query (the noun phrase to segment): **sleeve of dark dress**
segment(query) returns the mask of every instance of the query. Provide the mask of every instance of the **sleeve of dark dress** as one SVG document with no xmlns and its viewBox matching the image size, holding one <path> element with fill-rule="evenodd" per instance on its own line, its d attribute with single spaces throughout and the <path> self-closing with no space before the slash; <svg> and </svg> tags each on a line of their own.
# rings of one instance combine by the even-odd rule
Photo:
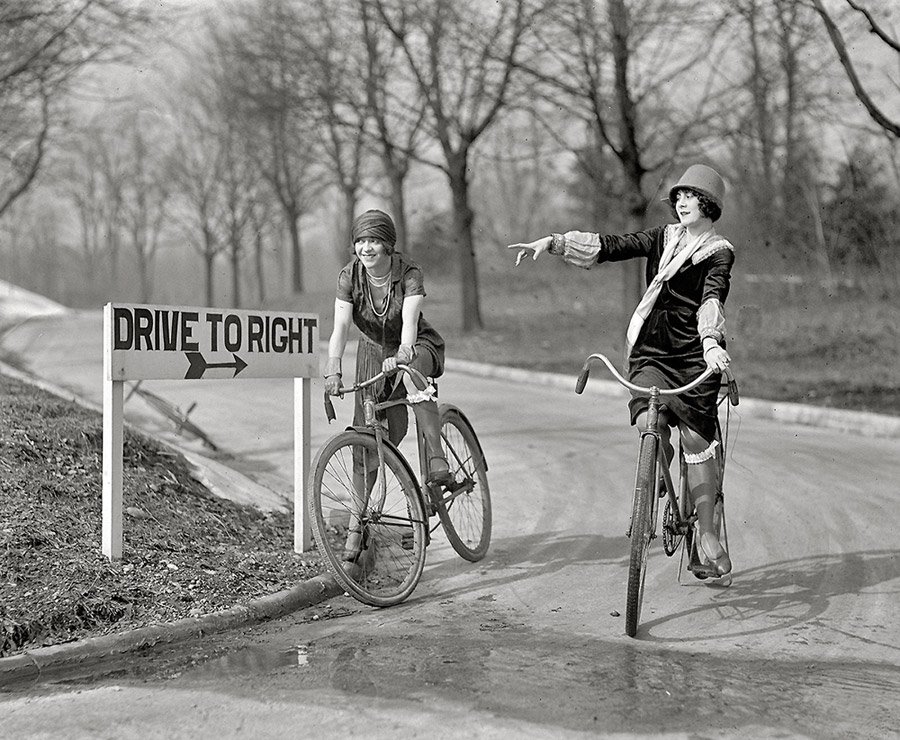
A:
<svg viewBox="0 0 900 740">
<path fill-rule="evenodd" d="M 701 339 L 711 338 L 720 343 L 726 334 L 724 303 L 729 292 L 731 268 L 734 260 L 734 254 L 732 250 L 723 248 L 715 252 L 706 258 L 705 263 L 707 267 L 700 307 L 697 313 L 698 329 Z"/>
<path fill-rule="evenodd" d="M 348 265 L 343 268 L 339 274 L 337 284 L 336 297 L 340 300 L 348 302 L 352 302 L 352 279 L 351 272 L 352 266 Z"/>
<path fill-rule="evenodd" d="M 415 265 L 409 265 L 405 270 L 403 276 L 403 297 L 418 295 L 426 296 L 424 285 L 424 275 L 421 269 Z"/>
<path fill-rule="evenodd" d="M 611 261 L 620 261 L 634 258 L 650 256 L 656 246 L 661 244 L 665 227 L 655 227 L 647 230 L 621 235 L 605 235 L 601 237 L 603 247 L 598 258 L 598 262 Z"/>
<path fill-rule="evenodd" d="M 701 304 L 711 299 L 715 299 L 724 304 L 729 292 L 730 286 L 731 271 L 734 260 L 734 252 L 730 249 L 720 249 L 706 258 L 708 268 L 704 284 Z"/>
</svg>

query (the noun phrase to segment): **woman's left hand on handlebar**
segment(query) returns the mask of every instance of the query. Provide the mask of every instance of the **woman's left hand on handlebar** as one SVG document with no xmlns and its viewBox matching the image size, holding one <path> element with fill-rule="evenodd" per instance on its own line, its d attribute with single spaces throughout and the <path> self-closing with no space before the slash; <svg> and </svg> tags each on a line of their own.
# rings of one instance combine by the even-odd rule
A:
<svg viewBox="0 0 900 740">
<path fill-rule="evenodd" d="M 395 356 L 386 358 L 383 362 L 382 367 L 382 371 L 388 374 L 395 372 L 398 364 L 409 365 L 413 360 L 415 356 L 415 352 L 414 348 L 408 345 L 400 345 Z"/>
<path fill-rule="evenodd" d="M 720 372 L 728 368 L 730 364 L 730 357 L 727 352 L 720 345 L 714 345 L 707 348 L 704 352 L 704 358 L 708 366 Z"/>
<path fill-rule="evenodd" d="M 509 249 L 514 249 L 519 250 L 516 259 L 516 267 L 527 256 L 528 250 L 532 250 L 532 259 L 537 260 L 539 256 L 550 248 L 552 240 L 552 236 L 546 236 L 531 242 L 525 243 L 517 243 L 506 246 Z"/>
<path fill-rule="evenodd" d="M 325 390 L 330 395 L 340 395 L 342 387 L 341 379 L 341 375 L 335 374 L 325 377 Z"/>
</svg>

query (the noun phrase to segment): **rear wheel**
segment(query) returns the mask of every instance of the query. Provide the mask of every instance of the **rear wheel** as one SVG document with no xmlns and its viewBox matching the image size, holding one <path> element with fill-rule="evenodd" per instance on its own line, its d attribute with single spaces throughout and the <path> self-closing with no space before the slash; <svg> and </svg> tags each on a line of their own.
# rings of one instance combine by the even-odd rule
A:
<svg viewBox="0 0 900 740">
<path fill-rule="evenodd" d="M 474 562 L 481 560 L 487 552 L 490 544 L 492 525 L 492 514 L 486 464 L 474 430 L 462 414 L 456 408 L 443 406 L 441 410 L 441 426 L 442 446 L 449 465 L 452 481 L 450 485 L 436 488 L 437 493 L 434 497 L 434 505 L 451 546 L 464 559 Z"/>
<path fill-rule="evenodd" d="M 651 435 L 644 435 L 641 440 L 634 494 L 630 537 L 631 541 L 626 604 L 626 634 L 633 638 L 637 632 L 642 604 L 649 546 L 653 535 L 654 524 L 655 484 L 658 440 Z"/>
<path fill-rule="evenodd" d="M 339 584 L 349 593 L 364 603 L 375 606 L 389 606 L 405 600 L 417 585 L 424 567 L 427 531 L 425 514 L 418 488 L 406 466 L 392 449 L 384 445 L 384 482 L 378 477 L 378 445 L 374 436 L 349 430 L 331 438 L 316 455 L 311 476 L 309 506 L 314 535 L 319 549 Z"/>
</svg>

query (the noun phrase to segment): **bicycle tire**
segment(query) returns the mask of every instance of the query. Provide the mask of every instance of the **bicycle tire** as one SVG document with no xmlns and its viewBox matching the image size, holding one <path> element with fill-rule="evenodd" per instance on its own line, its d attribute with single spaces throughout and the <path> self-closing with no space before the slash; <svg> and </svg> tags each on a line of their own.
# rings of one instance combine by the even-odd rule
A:
<svg viewBox="0 0 900 740">
<path fill-rule="evenodd" d="M 450 406 L 441 406 L 441 431 L 443 451 L 448 461 L 453 482 L 449 487 L 441 487 L 440 494 L 434 496 L 433 503 L 449 542 L 457 554 L 471 562 L 476 562 L 484 558 L 490 546 L 492 527 L 492 511 L 486 464 L 478 439 L 469 422 L 458 409 Z"/>
<path fill-rule="evenodd" d="M 626 602 L 626 635 L 632 638 L 637 634 L 643 598 L 649 545 L 653 535 L 653 507 L 655 495 L 656 458 L 658 440 L 651 435 L 644 435 L 641 440 L 634 493 L 631 530 L 631 539 Z"/>
<path fill-rule="evenodd" d="M 378 443 L 373 435 L 354 431 L 345 431 L 334 436 L 317 452 L 310 478 L 308 506 L 316 543 L 335 579 L 347 592 L 365 604 L 382 607 L 398 604 L 408 598 L 418 584 L 424 568 L 427 537 L 427 519 L 418 487 L 407 466 L 393 449 L 383 445 L 385 479 L 384 500 L 380 501 L 382 490 L 376 471 L 370 494 L 365 494 L 366 483 L 354 477 L 354 454 L 364 459 L 362 468 L 372 467 L 364 462 L 378 459 Z M 359 544 L 350 551 L 351 534 L 359 535 Z"/>
</svg>

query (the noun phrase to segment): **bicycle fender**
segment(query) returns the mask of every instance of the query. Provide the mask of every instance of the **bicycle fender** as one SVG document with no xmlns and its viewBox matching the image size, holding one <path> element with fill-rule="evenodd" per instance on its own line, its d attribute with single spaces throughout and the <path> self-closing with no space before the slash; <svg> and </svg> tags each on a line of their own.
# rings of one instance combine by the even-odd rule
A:
<svg viewBox="0 0 900 740">
<path fill-rule="evenodd" d="M 480 440 L 474 430 L 473 426 L 465 414 L 454 404 L 446 404 L 442 403 L 439 407 L 440 410 L 445 409 L 450 409 L 454 410 L 468 427 L 476 441 L 478 448 L 478 452 L 485 467 L 486 472 L 488 469 L 488 464 Z"/>
<path fill-rule="evenodd" d="M 405 455 L 400 452 L 399 448 L 384 435 L 381 440 L 384 446 L 394 452 L 405 468 L 414 484 L 419 497 L 422 502 L 424 508 L 426 503 L 424 495 L 419 482 L 418 476 L 413 470 Z M 353 431 L 373 437 L 377 436 L 372 428 L 365 426 L 348 426 L 345 431 Z"/>
</svg>

